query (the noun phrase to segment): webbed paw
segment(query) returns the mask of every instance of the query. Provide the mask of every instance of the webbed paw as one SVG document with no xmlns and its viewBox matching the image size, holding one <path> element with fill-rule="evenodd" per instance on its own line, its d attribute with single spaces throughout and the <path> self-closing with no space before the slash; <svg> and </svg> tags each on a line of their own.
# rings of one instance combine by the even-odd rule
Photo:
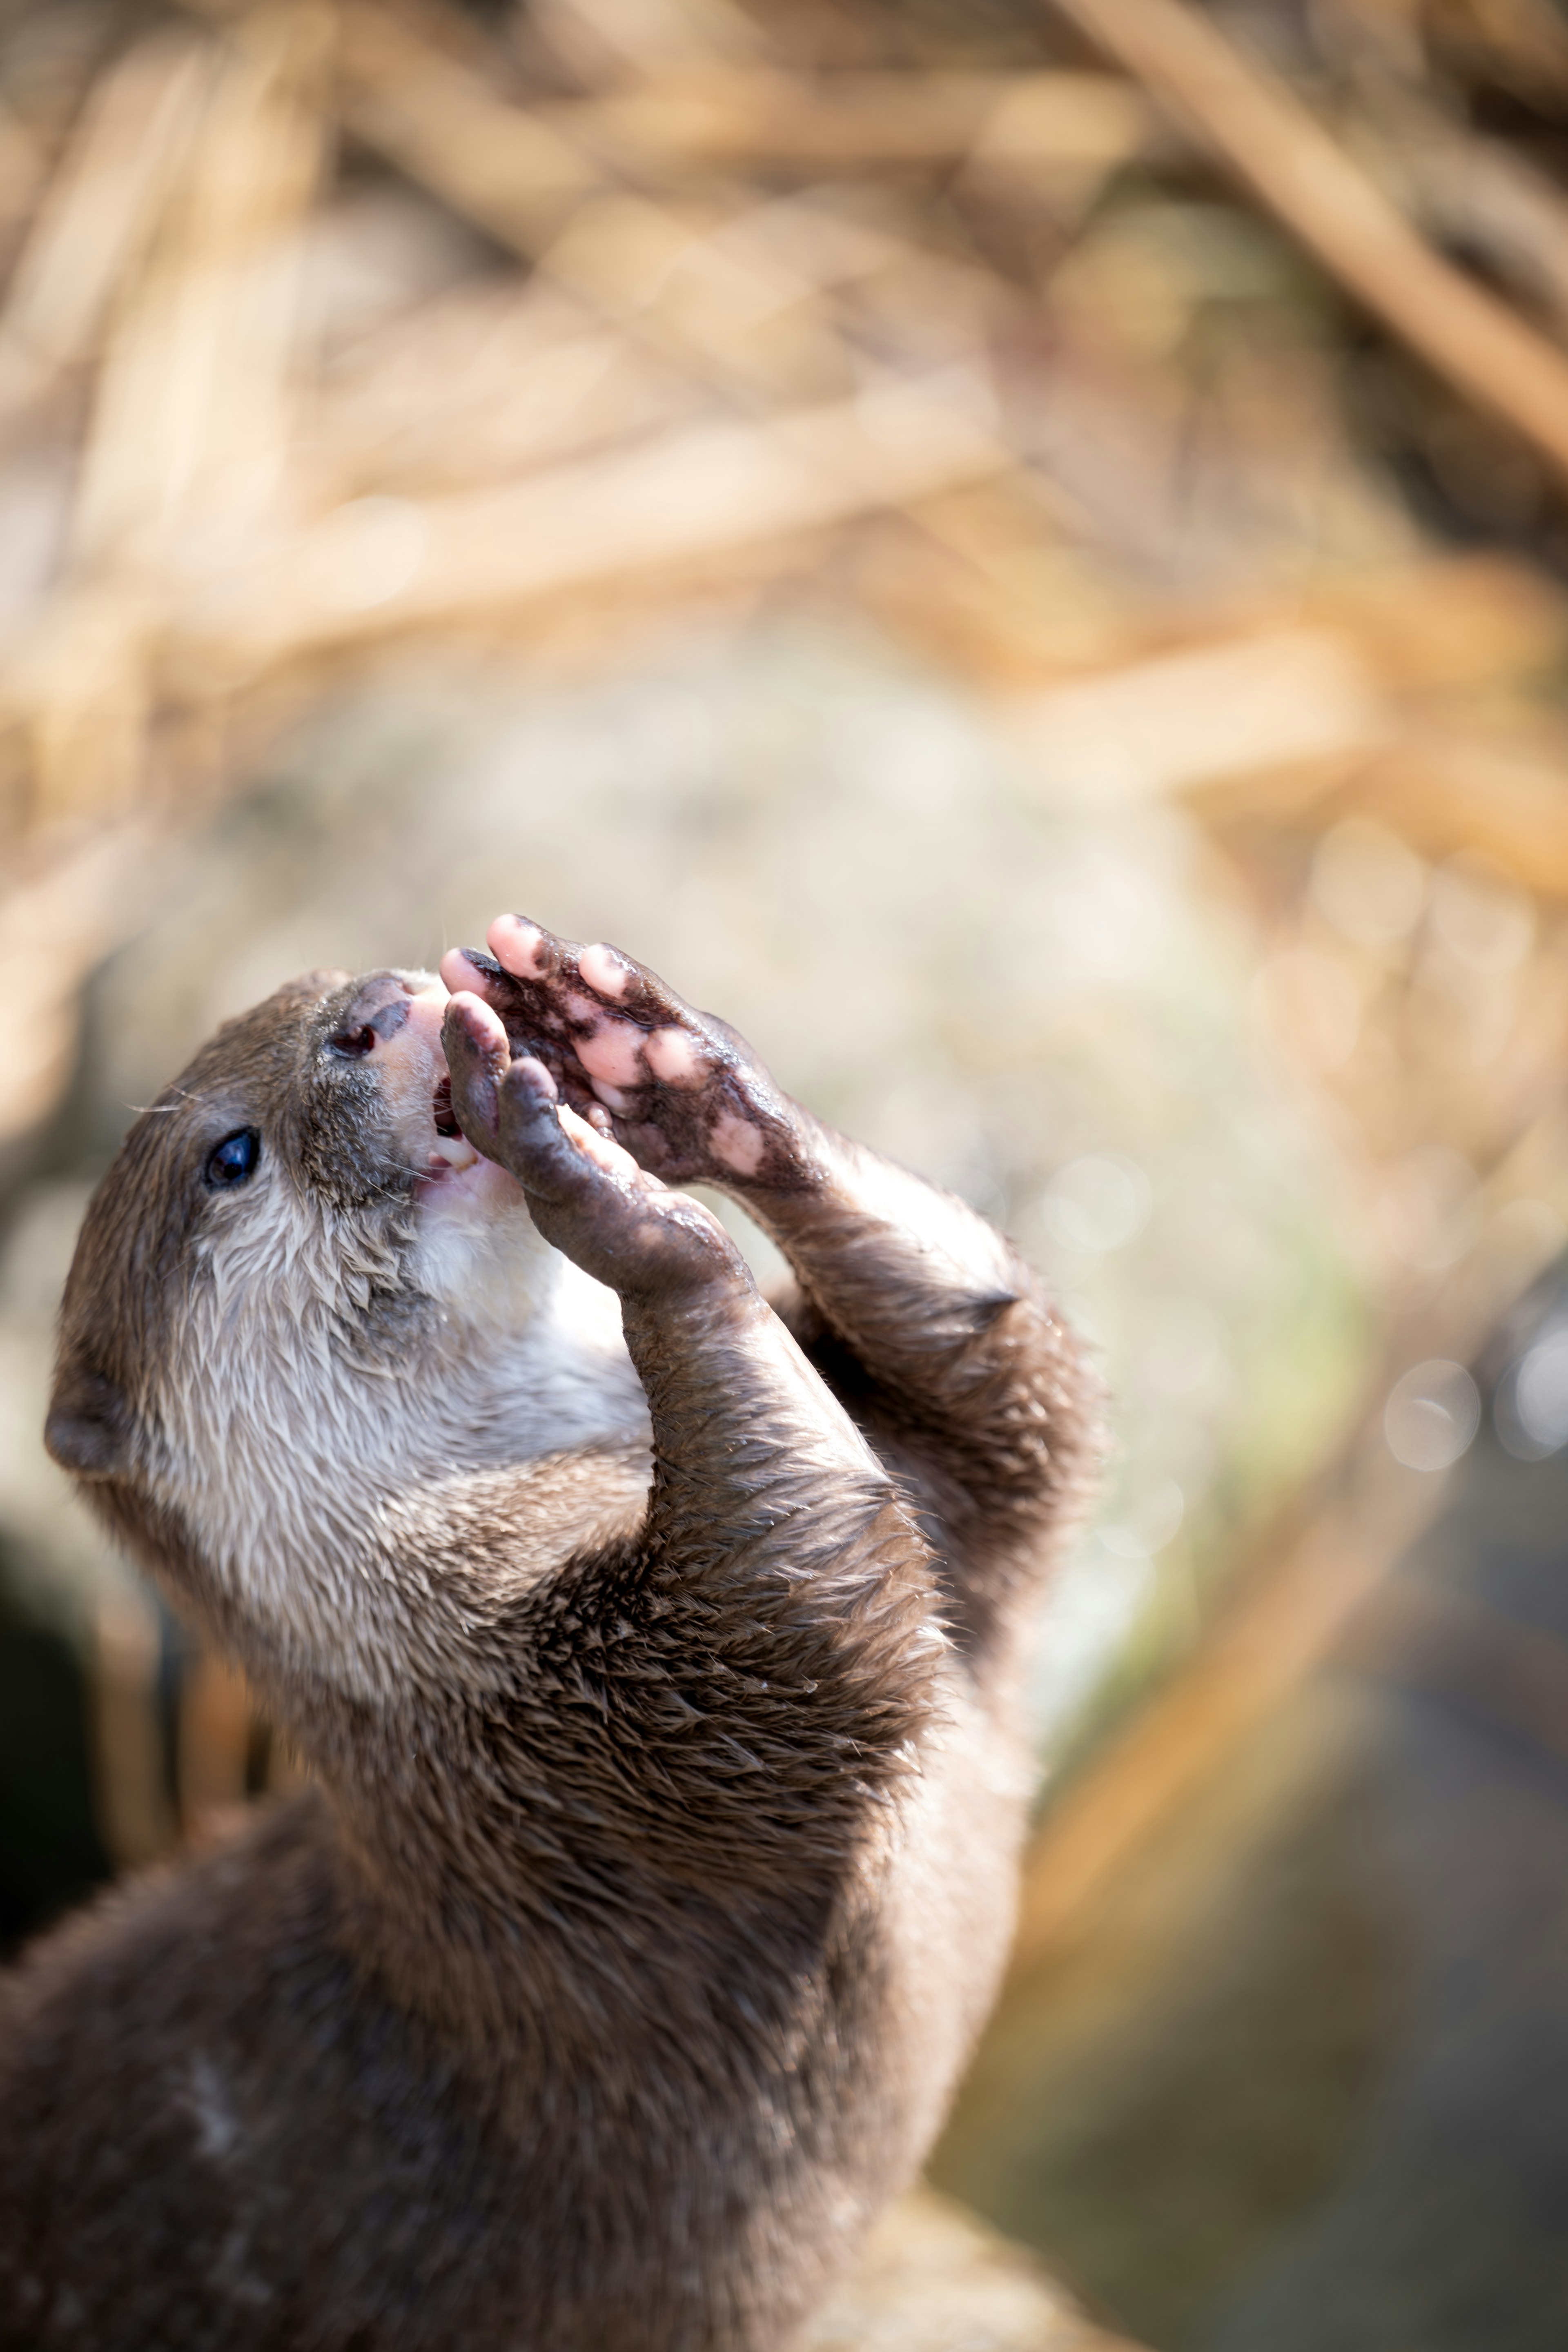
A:
<svg viewBox="0 0 1568 2352">
<path fill-rule="evenodd" d="M 479 994 L 499 1015 L 514 1051 L 535 1058 L 548 1068 L 563 1097 L 583 1118 L 623 1145 L 641 1167 L 673 1183 L 701 1181 L 742 1193 L 750 1187 L 794 1187 L 806 1181 L 806 1124 L 745 1044 L 725 1023 L 691 1009 L 649 970 L 613 946 L 566 943 L 522 917 L 502 916 L 488 930 L 490 955 L 454 950 L 443 960 L 442 975 L 448 987 Z"/>
<path fill-rule="evenodd" d="M 750 1288 L 750 1277 L 734 1245 L 710 1212 L 643 1169 L 613 1137 L 562 1102 L 550 1067 L 536 1055 L 513 1055 L 505 1027 L 491 1006 L 471 992 L 458 992 L 447 1003 L 442 1033 L 454 1111 L 470 1143 L 517 1178 L 540 1233 L 592 1276 L 627 1297 L 719 1282 Z"/>
</svg>

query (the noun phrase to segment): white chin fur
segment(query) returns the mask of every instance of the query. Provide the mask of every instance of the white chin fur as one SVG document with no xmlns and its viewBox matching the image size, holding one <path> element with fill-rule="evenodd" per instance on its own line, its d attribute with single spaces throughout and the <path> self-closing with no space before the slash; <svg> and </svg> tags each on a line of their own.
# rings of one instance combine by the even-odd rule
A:
<svg viewBox="0 0 1568 2352">
<path fill-rule="evenodd" d="M 538 1234 L 516 1181 L 465 1145 L 466 1162 L 450 1156 L 456 1146 L 442 1150 L 453 1172 L 423 1191 L 412 1273 L 417 1286 L 464 1321 L 515 1331 L 531 1322 L 554 1288 L 563 1261 Z"/>
</svg>

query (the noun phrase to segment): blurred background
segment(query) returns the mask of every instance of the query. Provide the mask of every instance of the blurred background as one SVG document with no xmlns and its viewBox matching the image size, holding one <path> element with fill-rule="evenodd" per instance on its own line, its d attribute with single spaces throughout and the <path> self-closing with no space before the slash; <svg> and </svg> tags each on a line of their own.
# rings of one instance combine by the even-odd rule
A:
<svg viewBox="0 0 1568 2352">
<path fill-rule="evenodd" d="M 1568 2317 L 1568 18 L 1542 0 L 528 0 L 467 10 L 415 0 L 286 0 L 257 6 L 12 0 L 0 17 L 0 1937 L 7 1949 L 107 1878 L 214 1838 L 295 1769 L 240 1685 L 106 1549 L 40 1448 L 54 1312 L 83 1204 L 127 1124 L 218 1020 L 311 963 L 430 962 L 506 906 L 627 946 L 747 1032 L 794 1092 L 1005 1222 L 1061 1289 L 1111 1388 L 1104 1503 L 1054 1589 L 1034 1694 L 1043 1791 L 1013 1977 L 932 2172 L 1138 2342 L 1176 2352 L 1561 2352 Z M 1045 2343 L 1039 2311 L 984 2330 L 936 2205 L 914 2234 L 958 2345 Z"/>
</svg>

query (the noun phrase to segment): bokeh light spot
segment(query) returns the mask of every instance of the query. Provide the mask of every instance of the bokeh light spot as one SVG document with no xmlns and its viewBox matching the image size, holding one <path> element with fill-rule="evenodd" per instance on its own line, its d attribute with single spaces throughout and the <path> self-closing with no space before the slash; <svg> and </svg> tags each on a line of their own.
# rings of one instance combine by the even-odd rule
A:
<svg viewBox="0 0 1568 2352">
<path fill-rule="evenodd" d="M 1415 1366 L 1397 1381 L 1389 1395 L 1384 1411 L 1384 1433 L 1391 1453 L 1405 1466 L 1424 1472 L 1436 1472 L 1449 1467 L 1466 1454 L 1479 1426 L 1480 1406 L 1477 1385 L 1464 1366 L 1443 1360 L 1435 1360 Z"/>
<path fill-rule="evenodd" d="M 1389 828 L 1369 818 L 1350 818 L 1331 829 L 1321 842 L 1312 865 L 1311 889 L 1316 907 L 1333 928 L 1356 945 L 1377 952 L 1397 945 L 1410 935 L 1420 917 L 1426 898 L 1426 870 L 1423 861 Z"/>
<path fill-rule="evenodd" d="M 1500 1385 L 1493 1417 L 1499 1436 L 1507 1450 L 1520 1460 L 1542 1460 L 1568 1443 L 1568 1328 L 1559 1326 L 1545 1332 L 1510 1370 Z"/>
<path fill-rule="evenodd" d="M 1147 1177 L 1135 1162 L 1110 1155 L 1086 1154 L 1060 1169 L 1047 1188 L 1042 1203 L 1043 1220 L 1053 1237 L 1070 1248 L 1088 1255 L 1101 1255 L 1126 1245 L 1144 1229 L 1152 1209 L 1152 1194 Z"/>
</svg>

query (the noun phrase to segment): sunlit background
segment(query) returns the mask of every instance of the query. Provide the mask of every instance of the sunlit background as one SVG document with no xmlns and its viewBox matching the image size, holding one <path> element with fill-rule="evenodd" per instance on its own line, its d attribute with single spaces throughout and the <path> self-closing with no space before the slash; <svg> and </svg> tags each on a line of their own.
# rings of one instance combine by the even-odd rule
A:
<svg viewBox="0 0 1568 2352">
<path fill-rule="evenodd" d="M 1568 24 L 1548 0 L 530 0 L 482 9 L 363 0 L 236 6 L 14 0 L 0 12 L 0 1937 L 9 1948 L 107 1877 L 213 1839 L 297 1769 L 239 1684 L 107 1549 L 40 1447 L 54 1313 L 83 1204 L 125 1126 L 217 1021 L 310 964 L 428 963 L 505 906 L 631 949 L 749 1034 L 792 1091 L 1005 1222 L 1053 1279 L 1098 1352 L 1110 1391 L 1103 1504 L 1053 1591 L 1034 1689 L 1043 1802 L 1011 1984 L 933 2168 L 937 2186 L 1037 2254 L 1106 2326 L 1172 2352 L 1561 2352 L 1568 2311 L 1568 1299 L 1555 1271 L 1568 1234 Z M 917 2271 L 932 2347 L 1087 2343 L 1056 2292 L 934 2200 L 908 2209 L 884 2259 Z M 874 2284 L 823 2344 L 892 2344 Z"/>
</svg>

